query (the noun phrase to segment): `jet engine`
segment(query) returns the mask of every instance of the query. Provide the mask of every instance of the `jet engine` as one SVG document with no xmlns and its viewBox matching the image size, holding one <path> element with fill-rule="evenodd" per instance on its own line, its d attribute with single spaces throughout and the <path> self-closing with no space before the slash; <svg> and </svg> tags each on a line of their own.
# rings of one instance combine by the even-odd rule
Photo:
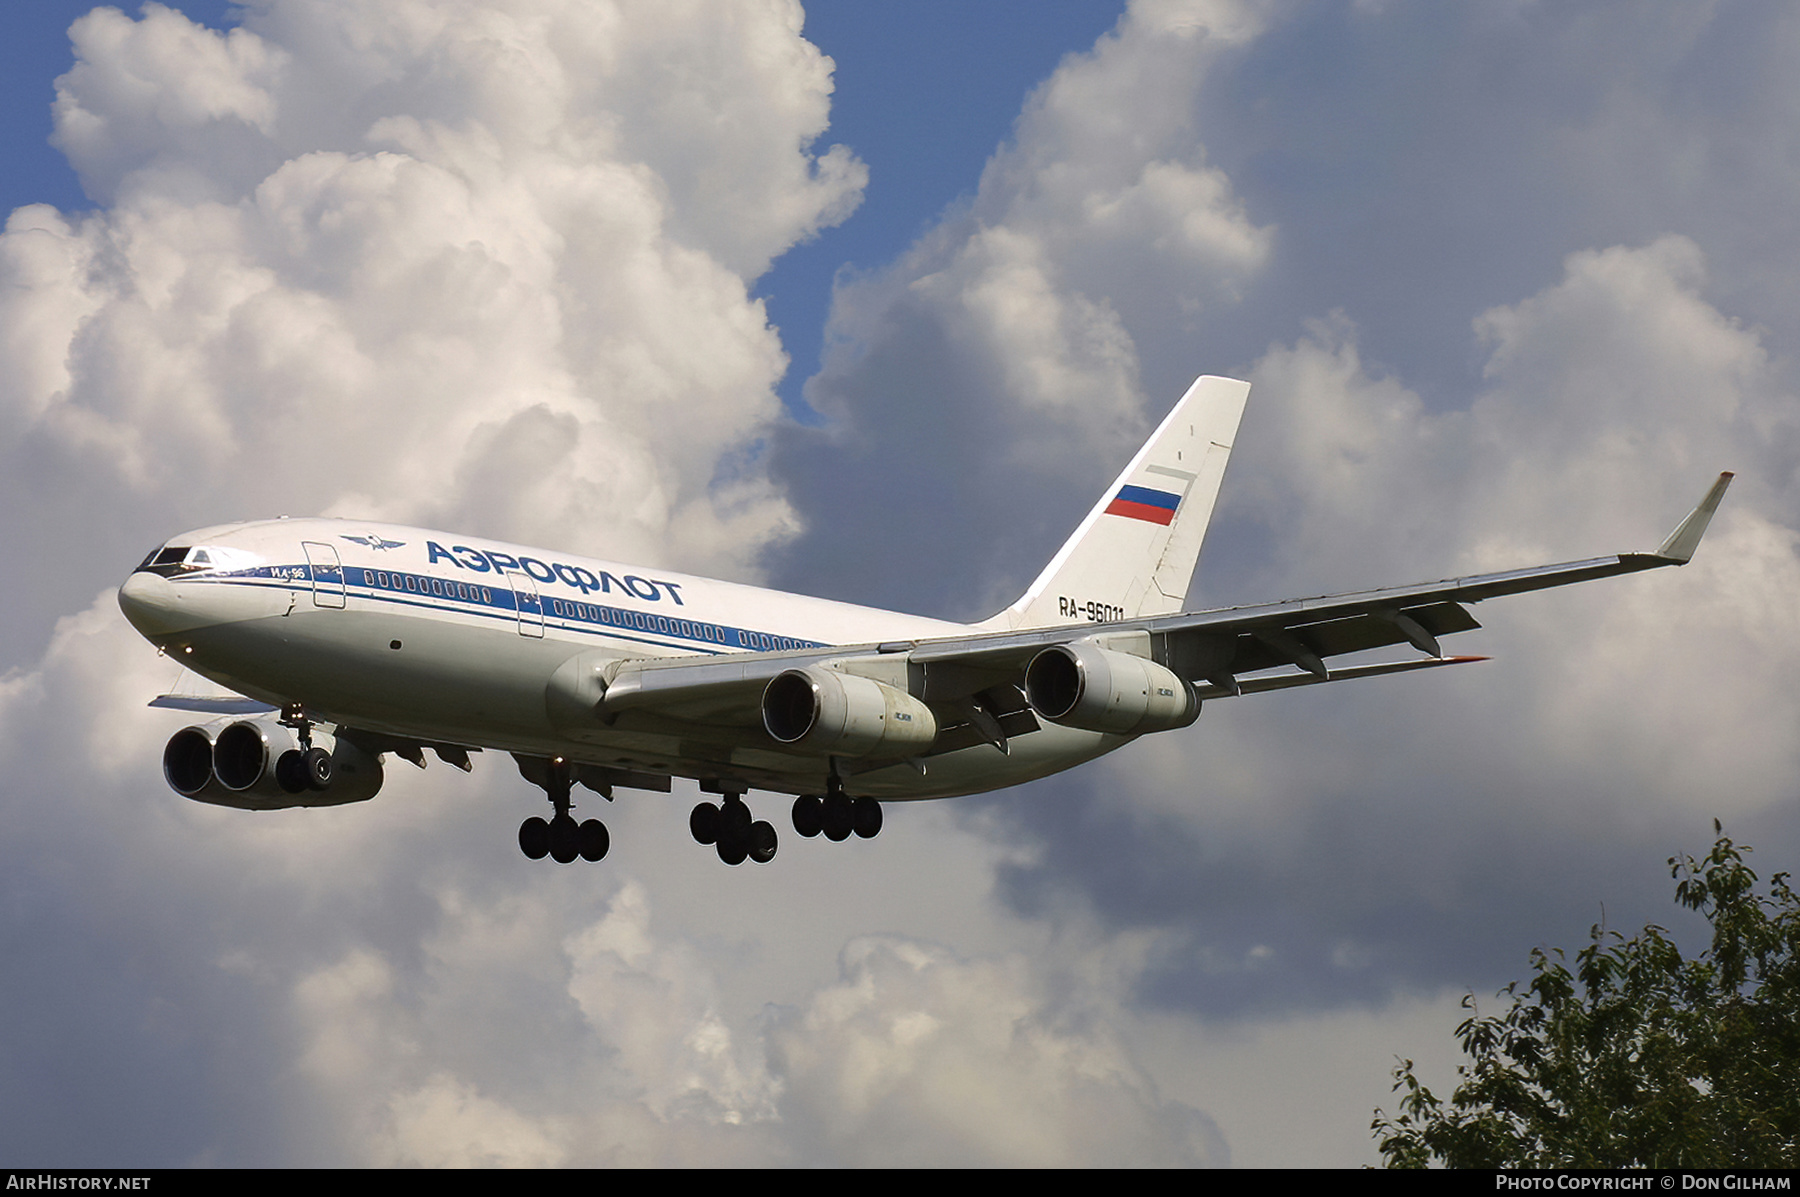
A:
<svg viewBox="0 0 1800 1197">
<path fill-rule="evenodd" d="M 905 757 L 925 751 L 937 737 L 937 723 L 929 707 L 903 690 L 866 678 L 814 666 L 786 671 L 772 680 L 765 689 L 761 703 L 764 727 L 774 739 L 792 748 L 819 755 Z"/>
<path fill-rule="evenodd" d="M 384 781 L 379 757 L 360 748 L 349 739 L 316 729 L 312 732 L 313 754 L 302 749 L 296 732 L 268 716 L 221 725 L 189 726 L 174 734 L 165 747 L 163 762 L 165 778 L 176 792 L 196 801 L 239 808 L 260 810 L 339 805 L 373 798 Z"/>
<path fill-rule="evenodd" d="M 1043 648 L 1032 660 L 1026 669 L 1026 694 L 1033 708 L 1046 719 L 1061 725 L 1097 732 L 1134 735 L 1184 727 L 1196 721 L 1201 705 L 1191 686 L 1165 667 L 1148 659 L 1103 648 L 1089 640 Z"/>
</svg>

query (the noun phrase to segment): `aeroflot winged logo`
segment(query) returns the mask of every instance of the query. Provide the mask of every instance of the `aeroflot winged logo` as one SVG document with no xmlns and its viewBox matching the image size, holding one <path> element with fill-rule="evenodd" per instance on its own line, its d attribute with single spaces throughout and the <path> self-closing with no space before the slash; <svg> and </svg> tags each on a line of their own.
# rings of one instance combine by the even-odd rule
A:
<svg viewBox="0 0 1800 1197">
<path fill-rule="evenodd" d="M 1132 485 L 1124 485 L 1107 508 L 1105 513 L 1164 525 L 1171 524 L 1180 501 L 1178 494 Z"/>
<path fill-rule="evenodd" d="M 357 536 L 343 535 L 341 538 L 351 542 L 361 544 L 378 551 L 402 547 L 406 542 L 387 540 L 374 533 L 368 536 Z"/>
</svg>

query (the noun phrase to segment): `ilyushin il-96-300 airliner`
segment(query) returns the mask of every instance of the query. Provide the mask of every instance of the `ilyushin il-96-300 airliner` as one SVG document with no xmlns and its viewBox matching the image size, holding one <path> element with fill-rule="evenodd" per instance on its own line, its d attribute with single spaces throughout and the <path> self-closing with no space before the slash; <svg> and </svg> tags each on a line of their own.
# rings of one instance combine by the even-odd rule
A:
<svg viewBox="0 0 1800 1197">
<path fill-rule="evenodd" d="M 778 833 L 748 810 L 750 791 L 795 795 L 790 820 L 801 836 L 876 836 L 886 802 L 948 797 L 1008 787 L 1074 767 L 1150 733 L 1190 726 L 1207 700 L 1481 660 L 1443 655 L 1439 638 L 1479 627 L 1466 605 L 1491 598 L 1689 561 L 1728 485 L 1724 473 L 1658 550 L 1341 595 L 1197 612 L 1183 606 L 1250 387 L 1245 381 L 1200 377 L 1018 601 L 986 622 L 964 625 L 417 528 L 329 519 L 278 519 L 197 529 L 153 550 L 119 590 L 122 610 L 144 636 L 184 665 L 233 692 L 219 697 L 165 695 L 152 703 L 216 716 L 175 733 L 163 752 L 164 777 L 185 798 L 253 810 L 335 805 L 374 797 L 387 753 L 423 766 L 426 750 L 467 771 L 473 750 L 506 751 L 553 805 L 552 818 L 527 818 L 517 836 L 526 857 L 601 860 L 609 846 L 604 823 L 571 815 L 576 784 L 611 799 L 616 788 L 668 792 L 677 776 L 720 798 L 692 808 L 690 833 L 729 864 L 773 859 Z M 1421 656 L 1332 667 L 1331 658 L 1405 644 Z"/>
</svg>

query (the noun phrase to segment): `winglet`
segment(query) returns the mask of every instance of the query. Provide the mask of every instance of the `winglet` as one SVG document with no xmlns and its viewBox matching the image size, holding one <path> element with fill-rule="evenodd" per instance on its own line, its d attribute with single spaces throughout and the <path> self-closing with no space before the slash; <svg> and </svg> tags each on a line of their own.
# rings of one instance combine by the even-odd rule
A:
<svg viewBox="0 0 1800 1197">
<path fill-rule="evenodd" d="M 1698 505 L 1670 535 L 1656 552 L 1656 556 L 1668 559 L 1679 565 L 1690 561 L 1708 527 L 1709 523 L 1734 475 L 1730 472 L 1723 472 Z"/>
</svg>

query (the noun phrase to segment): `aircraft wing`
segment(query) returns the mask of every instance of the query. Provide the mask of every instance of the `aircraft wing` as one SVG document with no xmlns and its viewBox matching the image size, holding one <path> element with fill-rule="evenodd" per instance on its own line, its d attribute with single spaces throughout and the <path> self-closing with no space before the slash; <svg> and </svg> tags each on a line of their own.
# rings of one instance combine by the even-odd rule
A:
<svg viewBox="0 0 1800 1197">
<path fill-rule="evenodd" d="M 1359 592 L 1155 617 L 1112 624 L 1077 625 L 929 642 L 912 651 L 914 662 L 955 661 L 966 667 L 1000 666 L 1027 660 L 1039 650 L 1084 635 L 1106 636 L 1135 630 L 1149 635 L 1157 658 L 1188 680 L 1213 682 L 1217 694 L 1240 692 L 1228 679 L 1281 666 L 1295 666 L 1322 682 L 1340 676 L 1324 662 L 1331 657 L 1405 642 L 1445 662 L 1437 637 L 1480 627 L 1463 604 L 1649 569 L 1686 564 L 1692 557 L 1733 475 L 1723 472 L 1697 506 L 1653 553 L 1634 553 Z"/>
<path fill-rule="evenodd" d="M 1080 636 L 1139 631 L 1166 640 L 1172 668 L 1194 680 L 1292 665 L 1325 679 L 1325 658 L 1406 642 L 1436 658 L 1442 655 L 1437 637 L 1481 626 L 1462 604 L 1684 562 L 1661 554 L 1638 553 L 1405 586 L 1105 624 L 1080 625 L 924 643 L 912 653 L 915 662 L 956 660 L 971 666 L 1029 658 L 1036 650 Z"/>
<path fill-rule="evenodd" d="M 758 726 L 763 689 L 788 670 L 820 665 L 902 687 L 940 711 L 939 726 L 949 737 L 932 751 L 987 741 L 1003 747 L 1006 737 L 1038 726 L 1019 688 L 1026 667 L 1041 650 L 1090 638 L 1162 665 L 1192 684 L 1201 700 L 1469 662 L 1484 658 L 1443 656 L 1439 637 L 1480 627 L 1465 605 L 1488 599 L 1683 563 L 1690 560 L 1733 475 L 1725 472 L 1657 550 L 1352 593 L 1101 623 L 1080 623 L 934 639 L 692 659 L 626 661 L 610 679 L 597 712 L 610 722 L 621 718 L 738 728 Z M 1332 668 L 1329 658 L 1405 643 L 1429 655 L 1404 661 Z"/>
</svg>

